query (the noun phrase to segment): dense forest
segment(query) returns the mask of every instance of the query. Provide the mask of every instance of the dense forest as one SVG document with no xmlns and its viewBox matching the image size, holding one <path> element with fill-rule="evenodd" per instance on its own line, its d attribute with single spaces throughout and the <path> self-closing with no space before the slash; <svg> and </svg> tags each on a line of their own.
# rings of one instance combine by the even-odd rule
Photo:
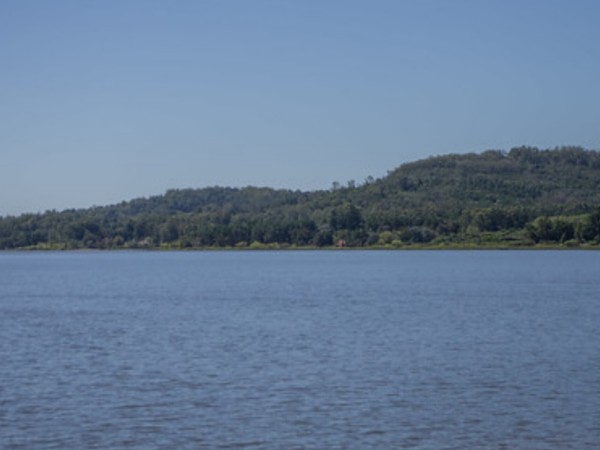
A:
<svg viewBox="0 0 600 450">
<path fill-rule="evenodd" d="M 369 177 L 362 182 L 333 183 L 330 190 L 306 192 L 253 187 L 239 188 L 218 187 L 168 190 L 164 195 L 137 199 L 115 205 L 0 218 L 0 249 L 224 248 L 359 247 L 401 248 L 408 247 L 520 247 L 556 245 L 594 247 L 600 245 L 600 153 L 576 147 L 564 147 L 546 150 L 530 147 L 518 147 L 507 151 L 487 151 L 480 154 L 456 154 L 434 157 L 400 166 L 381 179 Z"/>
</svg>

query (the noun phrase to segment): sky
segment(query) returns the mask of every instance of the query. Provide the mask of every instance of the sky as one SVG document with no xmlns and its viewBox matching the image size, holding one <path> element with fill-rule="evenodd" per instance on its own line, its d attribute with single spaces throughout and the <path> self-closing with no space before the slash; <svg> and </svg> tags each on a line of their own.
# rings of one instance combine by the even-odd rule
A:
<svg viewBox="0 0 600 450">
<path fill-rule="evenodd" d="M 362 181 L 370 175 L 378 179 L 403 163 L 442 154 L 473 152 L 527 145 L 549 148 L 568 144 L 600 149 L 600 1 L 542 0 L 390 0 L 207 0 L 179 1 L 128 0 L 68 1 L 0 0 L 0 216 L 103 205 L 159 194 L 170 188 L 250 185 L 303 190 L 329 189 L 333 182 Z"/>
</svg>

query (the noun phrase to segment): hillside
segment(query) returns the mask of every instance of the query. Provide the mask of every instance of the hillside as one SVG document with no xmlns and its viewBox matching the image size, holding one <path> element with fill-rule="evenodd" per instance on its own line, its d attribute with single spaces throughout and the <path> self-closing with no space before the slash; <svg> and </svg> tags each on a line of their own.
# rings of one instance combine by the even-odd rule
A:
<svg viewBox="0 0 600 450">
<path fill-rule="evenodd" d="M 359 186 L 352 182 L 342 188 L 336 183 L 330 191 L 305 192 L 252 187 L 242 188 L 211 188 L 170 190 L 159 196 L 137 199 L 111 206 L 0 218 L 0 248 L 165 248 L 329 246 L 342 242 L 348 246 L 402 247 L 409 245 L 475 245 L 528 246 L 543 242 L 594 245 L 600 242 L 600 152 L 574 147 L 540 150 L 536 148 L 520 147 L 507 152 L 489 151 L 479 154 L 457 154 L 434 157 L 402 165 L 381 179 L 369 179 Z"/>
</svg>

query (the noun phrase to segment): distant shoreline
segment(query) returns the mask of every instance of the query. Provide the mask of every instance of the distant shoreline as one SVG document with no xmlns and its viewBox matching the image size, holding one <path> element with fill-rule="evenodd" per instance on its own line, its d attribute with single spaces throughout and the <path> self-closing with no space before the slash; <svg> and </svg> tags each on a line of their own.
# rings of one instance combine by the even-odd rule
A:
<svg viewBox="0 0 600 450">
<path fill-rule="evenodd" d="M 520 245 L 487 245 L 467 244 L 463 245 L 457 244 L 434 245 L 420 244 L 410 244 L 396 247 L 389 246 L 339 247 L 331 246 L 327 247 L 305 246 L 265 246 L 260 248 L 242 247 L 174 247 L 134 247 L 100 248 L 85 247 L 79 248 L 43 247 L 24 247 L 12 249 L 1 249 L 0 253 L 53 252 L 71 252 L 75 253 L 88 252 L 120 252 L 124 251 L 143 252 L 279 252 L 288 251 L 309 252 L 314 251 L 335 252 L 376 251 L 470 251 L 532 251 L 558 250 L 563 251 L 600 251 L 600 245 L 585 244 L 581 245 L 556 245 L 552 244 Z"/>
<path fill-rule="evenodd" d="M 0 249 L 68 250 L 73 249 L 114 249 L 225 250 L 332 249 L 336 247 L 395 250 L 410 249 L 537 249 L 594 248 L 600 246 L 600 152 L 571 147 L 543 150 L 527 147 L 517 147 L 508 151 L 487 151 L 480 154 L 446 155 L 404 164 L 380 179 L 367 178 L 362 184 L 351 181 L 344 187 L 336 182 L 329 191 L 306 192 L 257 187 L 231 188 L 172 189 L 159 196 L 137 199 L 110 206 L 0 218 Z"/>
</svg>

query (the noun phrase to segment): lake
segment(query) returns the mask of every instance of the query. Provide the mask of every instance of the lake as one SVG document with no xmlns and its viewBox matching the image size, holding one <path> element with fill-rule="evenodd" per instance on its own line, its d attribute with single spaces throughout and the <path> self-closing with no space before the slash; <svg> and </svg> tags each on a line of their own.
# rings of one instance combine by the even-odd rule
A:
<svg viewBox="0 0 600 450">
<path fill-rule="evenodd" d="M 600 444 L 600 252 L 566 251 L 307 251 L 170 252 L 121 251 L 115 252 L 56 252 L 0 253 L 0 449 L 398 449 L 597 449 Z"/>
</svg>

